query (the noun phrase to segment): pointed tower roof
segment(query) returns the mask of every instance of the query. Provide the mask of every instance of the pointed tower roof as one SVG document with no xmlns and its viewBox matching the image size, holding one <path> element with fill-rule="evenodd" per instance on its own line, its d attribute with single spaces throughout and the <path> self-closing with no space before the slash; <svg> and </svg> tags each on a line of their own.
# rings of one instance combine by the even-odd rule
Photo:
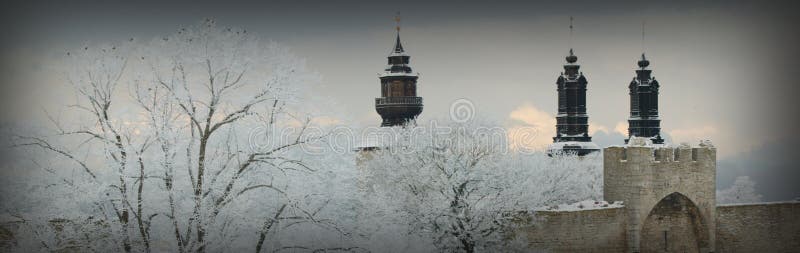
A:
<svg viewBox="0 0 800 253">
<path fill-rule="evenodd" d="M 396 40 L 393 48 L 391 52 L 388 57 L 388 64 L 381 76 L 418 76 L 412 72 L 412 70 L 409 64 L 410 60 L 410 55 L 407 54 L 402 45 L 400 37 L 400 19 L 399 14 L 394 18 L 397 23 L 396 28 Z"/>
<path fill-rule="evenodd" d="M 396 40 L 394 48 L 393 53 L 397 54 L 401 54 L 405 52 L 403 48 L 401 43 L 399 31 L 399 27 L 398 26 L 398 31 L 397 33 Z"/>
<path fill-rule="evenodd" d="M 396 40 L 393 48 L 392 51 L 389 56 L 408 56 L 408 55 L 402 45 L 400 37 L 399 30 L 398 31 L 396 36 Z"/>
<path fill-rule="evenodd" d="M 401 42 L 400 35 L 400 18 L 399 13 L 395 16 L 396 26 L 396 41 L 393 49 L 390 55 L 391 56 L 405 56 L 406 54 Z"/>
</svg>

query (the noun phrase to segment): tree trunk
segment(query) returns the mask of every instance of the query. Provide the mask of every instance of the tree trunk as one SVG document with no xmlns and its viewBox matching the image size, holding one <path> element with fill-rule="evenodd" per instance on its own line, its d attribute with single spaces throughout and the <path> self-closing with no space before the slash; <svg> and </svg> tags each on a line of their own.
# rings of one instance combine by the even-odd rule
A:
<svg viewBox="0 0 800 253">
<path fill-rule="evenodd" d="M 150 245 L 149 236 L 143 220 L 143 192 L 144 186 L 143 188 L 145 178 L 144 167 L 144 163 L 140 155 L 138 158 L 138 162 L 140 166 L 139 174 L 139 185 L 137 191 L 137 219 L 139 231 L 145 246 L 145 252 L 150 252 Z"/>
<path fill-rule="evenodd" d="M 272 226 L 275 224 L 287 205 L 288 204 L 283 204 L 278 210 L 272 219 L 266 220 L 260 233 L 259 239 L 256 246 L 256 253 L 260 253 L 267 235 L 269 232 Z"/>
<path fill-rule="evenodd" d="M 202 212 L 202 195 L 203 183 L 205 164 L 207 142 L 209 136 L 208 125 L 206 128 L 205 132 L 201 137 L 198 158 L 198 166 L 197 185 L 195 191 L 195 200 L 196 210 L 198 210 L 196 219 L 197 219 L 196 227 L 197 235 L 197 239 L 198 245 L 197 252 L 205 252 L 205 229 L 203 225 Z"/>
</svg>

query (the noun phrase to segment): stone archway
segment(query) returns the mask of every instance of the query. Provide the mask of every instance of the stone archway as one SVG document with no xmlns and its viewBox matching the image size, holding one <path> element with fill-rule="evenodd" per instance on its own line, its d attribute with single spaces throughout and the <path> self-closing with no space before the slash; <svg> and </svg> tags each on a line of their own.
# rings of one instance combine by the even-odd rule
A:
<svg viewBox="0 0 800 253">
<path fill-rule="evenodd" d="M 682 194 L 674 192 L 661 199 L 653 208 L 643 223 L 641 233 L 641 244 L 640 248 L 642 253 L 649 252 L 700 252 L 701 249 L 707 249 L 709 245 L 709 230 L 697 206 L 688 198 Z"/>
</svg>

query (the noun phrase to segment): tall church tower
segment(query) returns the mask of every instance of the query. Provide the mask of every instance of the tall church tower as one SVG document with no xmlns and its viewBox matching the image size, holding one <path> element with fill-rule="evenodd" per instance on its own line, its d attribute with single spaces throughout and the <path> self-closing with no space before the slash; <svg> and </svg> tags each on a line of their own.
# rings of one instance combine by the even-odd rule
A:
<svg viewBox="0 0 800 253">
<path fill-rule="evenodd" d="M 632 136 L 649 138 L 653 144 L 663 144 L 664 140 L 660 135 L 660 119 L 658 115 L 658 103 L 659 83 L 651 76 L 652 70 L 648 68 L 650 63 L 646 58 L 644 52 L 641 59 L 637 62 L 639 67 L 636 71 L 636 75 L 629 85 L 630 103 L 630 112 L 628 136 L 625 140 L 626 145 Z"/>
<path fill-rule="evenodd" d="M 554 143 L 549 146 L 548 153 L 551 154 L 560 152 L 581 155 L 585 155 L 599 150 L 598 146 L 592 142 L 588 132 L 588 116 L 586 112 L 586 94 L 588 82 L 582 72 L 579 71 L 580 65 L 576 64 L 578 57 L 574 54 L 571 48 L 569 54 L 566 58 L 567 64 L 564 65 L 564 70 L 558 78 L 556 83 L 558 95 L 558 113 L 556 117 L 557 125 L 556 123 L 557 132 L 555 137 L 553 137 Z"/>
<path fill-rule="evenodd" d="M 395 45 L 392 51 L 388 57 L 388 64 L 384 72 L 380 74 L 381 88 L 381 97 L 375 98 L 375 104 L 376 110 L 381 116 L 383 120 L 381 125 L 382 127 L 393 126 L 403 126 L 409 124 L 415 124 L 416 117 L 421 113 L 423 108 L 422 97 L 417 96 L 417 83 L 418 75 L 414 73 L 409 65 L 410 56 L 405 51 L 401 43 L 400 36 L 399 16 L 395 19 L 398 24 L 396 28 L 397 32 Z"/>
<path fill-rule="evenodd" d="M 573 17 L 570 17 L 570 36 L 569 40 L 570 48 L 569 54 L 566 58 L 567 63 L 563 65 L 564 70 L 558 78 L 556 83 L 558 95 L 558 112 L 556 118 L 556 136 L 553 137 L 554 143 L 549 145 L 547 151 L 548 155 L 552 155 L 556 153 L 575 154 L 581 156 L 589 154 L 600 150 L 598 146 L 592 142 L 588 132 L 588 116 L 586 112 L 586 94 L 588 82 L 582 72 L 579 71 L 580 65 L 576 64 L 578 57 L 574 55 L 572 47 Z"/>
</svg>

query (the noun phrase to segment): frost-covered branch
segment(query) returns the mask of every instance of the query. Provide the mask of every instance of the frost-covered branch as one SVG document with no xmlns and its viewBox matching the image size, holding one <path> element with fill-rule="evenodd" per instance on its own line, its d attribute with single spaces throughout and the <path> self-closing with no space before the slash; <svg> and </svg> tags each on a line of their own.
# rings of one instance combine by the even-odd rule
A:
<svg viewBox="0 0 800 253">
<path fill-rule="evenodd" d="M 79 250 L 142 252 L 159 251 L 194 252 L 229 250 L 252 250 L 255 245 L 274 243 L 293 237 L 283 231 L 296 230 L 341 233 L 325 212 L 330 200 L 302 185 L 324 183 L 324 177 L 316 175 L 319 170 L 311 165 L 302 148 L 325 137 L 307 131 L 312 125 L 311 117 L 295 117 L 305 113 L 307 104 L 299 103 L 297 90 L 315 80 L 302 61 L 275 43 L 266 43 L 240 29 L 217 27 L 212 19 L 199 25 L 181 29 L 175 34 L 142 43 L 132 39 L 127 43 L 105 46 L 87 46 L 70 53 L 67 75 L 70 88 L 76 93 L 76 101 L 57 118 L 46 112 L 43 121 L 50 121 L 54 128 L 35 133 L 17 134 L 15 148 L 31 152 L 40 162 L 55 164 L 45 169 L 58 179 L 41 182 L 62 199 L 52 212 L 43 213 L 38 219 L 67 219 L 63 223 L 79 229 L 92 229 L 109 240 L 83 241 Z M 47 241 L 48 249 L 57 249 L 58 242 Z M 269 129 L 255 136 L 255 129 Z M 43 153 L 53 156 L 36 156 Z"/>
</svg>

